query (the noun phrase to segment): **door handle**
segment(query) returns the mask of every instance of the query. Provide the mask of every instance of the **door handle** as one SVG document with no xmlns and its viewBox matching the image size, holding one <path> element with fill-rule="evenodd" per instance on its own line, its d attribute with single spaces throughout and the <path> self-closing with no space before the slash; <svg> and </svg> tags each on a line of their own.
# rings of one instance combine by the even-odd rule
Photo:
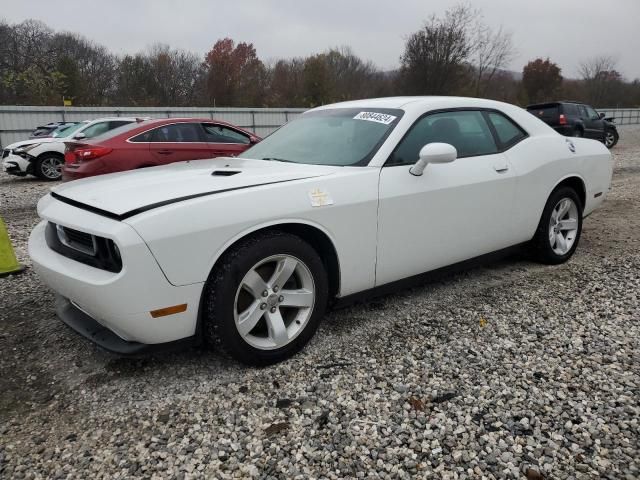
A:
<svg viewBox="0 0 640 480">
<path fill-rule="evenodd" d="M 498 173 L 504 173 L 508 171 L 509 170 L 509 166 L 507 165 L 494 165 L 494 170 Z"/>
<path fill-rule="evenodd" d="M 158 150 L 157 153 L 163 155 L 168 155 L 173 153 L 173 151 L 169 150 Z"/>
</svg>

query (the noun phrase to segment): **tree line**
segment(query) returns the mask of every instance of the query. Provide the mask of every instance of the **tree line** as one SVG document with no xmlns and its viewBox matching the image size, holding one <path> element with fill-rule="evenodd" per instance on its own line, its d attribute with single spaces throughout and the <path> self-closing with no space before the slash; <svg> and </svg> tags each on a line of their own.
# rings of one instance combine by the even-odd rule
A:
<svg viewBox="0 0 640 480">
<path fill-rule="evenodd" d="M 516 55 L 512 34 L 502 28 L 491 28 L 483 22 L 481 13 L 467 4 L 460 4 L 440 16 L 430 16 L 421 29 L 407 36 L 397 71 L 383 71 L 371 62 L 361 59 L 348 47 L 335 47 L 314 55 L 265 62 L 259 58 L 253 44 L 225 38 L 218 40 L 204 56 L 157 43 L 136 54 L 115 55 L 103 46 L 74 33 L 56 32 L 40 21 L 28 20 L 12 25 L 0 19 L 0 104 L 33 105 L 60 105 L 64 97 L 77 105 L 264 107 L 310 107 L 344 100 L 393 95 L 455 95 L 485 97 L 523 105 L 529 103 L 558 99 L 569 99 L 587 102 L 597 106 L 640 106 L 640 80 L 627 81 L 618 70 L 613 56 L 594 57 L 581 62 L 578 79 L 563 78 L 561 67 L 547 58 L 532 59 L 519 73 L 505 70 Z"/>
</svg>

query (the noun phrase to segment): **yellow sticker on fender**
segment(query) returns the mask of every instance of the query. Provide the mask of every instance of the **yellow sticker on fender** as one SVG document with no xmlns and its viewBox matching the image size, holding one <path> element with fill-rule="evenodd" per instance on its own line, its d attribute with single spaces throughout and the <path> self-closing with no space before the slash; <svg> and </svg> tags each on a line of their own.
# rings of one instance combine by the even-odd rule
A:
<svg viewBox="0 0 640 480">
<path fill-rule="evenodd" d="M 312 207 L 317 207 L 331 205 L 333 204 L 333 200 L 328 192 L 320 188 L 316 188 L 308 192 Z"/>
</svg>

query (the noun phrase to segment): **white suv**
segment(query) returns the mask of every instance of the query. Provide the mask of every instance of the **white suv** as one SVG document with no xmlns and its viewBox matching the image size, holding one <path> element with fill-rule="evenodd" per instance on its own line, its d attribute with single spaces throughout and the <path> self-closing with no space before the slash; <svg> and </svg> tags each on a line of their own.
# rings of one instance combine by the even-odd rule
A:
<svg viewBox="0 0 640 480">
<path fill-rule="evenodd" d="M 3 169 L 6 173 L 19 176 L 24 176 L 28 174 L 34 175 L 44 180 L 59 180 L 62 175 L 61 171 L 64 161 L 65 141 L 74 140 L 90 139 L 115 128 L 138 121 L 139 119 L 128 117 L 115 117 L 111 118 L 102 118 L 91 121 L 85 121 L 59 130 L 56 137 L 42 138 L 36 138 L 11 144 L 2 151 Z"/>
</svg>

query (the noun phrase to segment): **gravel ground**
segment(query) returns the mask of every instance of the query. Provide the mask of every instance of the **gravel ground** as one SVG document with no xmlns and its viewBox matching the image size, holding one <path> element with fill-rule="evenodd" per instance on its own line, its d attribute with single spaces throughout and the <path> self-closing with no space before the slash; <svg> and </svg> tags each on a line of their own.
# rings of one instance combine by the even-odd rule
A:
<svg viewBox="0 0 640 480">
<path fill-rule="evenodd" d="M 586 220 L 580 247 L 571 262 L 548 268 L 518 257 L 451 276 L 423 286 L 328 314 L 312 344 L 292 360 L 264 369 L 245 368 L 217 354 L 198 349 L 141 360 L 122 359 L 100 351 L 72 332 L 53 316 L 53 299 L 31 270 L 19 277 L 0 279 L 0 477 L 11 478 L 354 478 L 611 478 L 636 479 L 640 477 L 640 310 L 640 127 L 625 127 L 616 154 L 613 191 L 603 207 Z M 29 265 L 26 249 L 28 232 L 37 221 L 34 204 L 49 186 L 35 180 L 0 177 L 0 214 L 7 223 L 21 261 Z"/>
</svg>

